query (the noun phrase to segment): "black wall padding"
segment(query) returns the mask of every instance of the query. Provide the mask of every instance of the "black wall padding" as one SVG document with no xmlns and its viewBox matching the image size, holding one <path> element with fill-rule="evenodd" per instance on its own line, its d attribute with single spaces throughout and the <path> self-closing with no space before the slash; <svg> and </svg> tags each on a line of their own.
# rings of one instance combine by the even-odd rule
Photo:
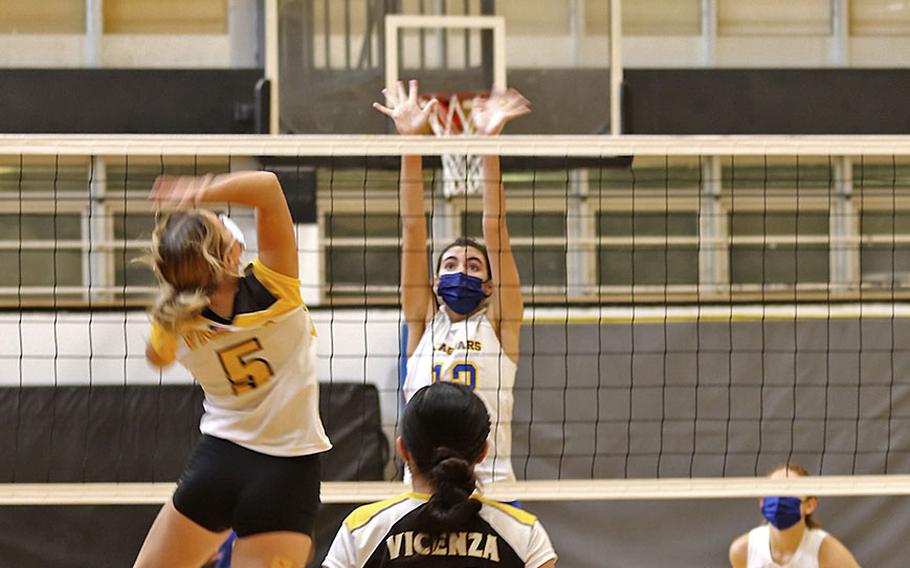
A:
<svg viewBox="0 0 910 568">
<path fill-rule="evenodd" d="M 40 568 L 44 567 L 65 568 L 122 568 L 131 566 L 160 506 L 46 506 L 6 507 L 0 508 L 0 568 Z"/>
<path fill-rule="evenodd" d="M 910 88 L 910 69 L 626 69 L 623 76 L 627 85 L 624 132 L 635 134 L 906 134 L 910 131 L 910 105 L 905 104 Z"/>
<path fill-rule="evenodd" d="M 131 566 L 160 507 L 156 505 L 135 505 L 131 506 L 30 506 L 0 507 L 0 568 L 123 568 Z M 317 516 L 316 527 L 317 552 L 310 568 L 318 568 L 343 520 L 357 505 L 334 504 L 322 506 Z"/>
<path fill-rule="evenodd" d="M 376 481 L 385 479 L 385 468 L 389 458 L 389 445 L 382 428 L 378 391 L 374 384 L 332 382 L 320 384 L 320 411 L 326 431 L 334 447 L 328 452 L 322 462 L 322 479 L 326 481 Z"/>
<path fill-rule="evenodd" d="M 259 69 L 158 70 L 140 69 L 1 69 L 0 75 L 0 133 L 148 133 L 245 134 L 254 133 L 255 103 L 255 85 L 264 73 Z"/>
<path fill-rule="evenodd" d="M 317 205 L 316 201 L 317 189 L 317 172 L 315 168 L 302 166 L 299 159 L 295 163 L 288 161 L 277 163 L 273 160 L 265 163 L 265 169 L 274 173 L 278 178 L 285 195 L 289 210 L 295 223 L 312 224 L 317 223 Z"/>
<path fill-rule="evenodd" d="M 202 391 L 194 385 L 0 388 L 0 482 L 118 482 L 175 481 L 197 437 L 202 405 Z M 120 568 L 131 565 L 160 506 L 52 506 L 0 507 L 0 568 L 85 568 Z M 375 386 L 357 383 L 324 383 L 320 385 L 320 413 L 334 448 L 323 456 L 322 478 L 335 481 L 382 480 L 389 455 L 388 443 L 382 430 L 378 394 Z M 354 505 L 331 505 L 322 507 L 317 522 L 317 550 L 315 566 L 323 558 L 343 518 L 353 509 Z"/>
<path fill-rule="evenodd" d="M 138 385 L 132 386 L 1 388 L 0 398 L 0 482 L 38 483 L 47 482 L 164 482 L 176 480 L 198 435 L 198 424 L 202 409 L 202 391 L 194 385 Z M 382 428 L 376 386 L 350 383 L 321 384 L 320 408 L 327 432 L 335 447 L 323 459 L 323 480 L 381 480 L 388 457 L 388 446 Z"/>
<path fill-rule="evenodd" d="M 0 464 L 0 479 L 4 482 L 105 482 L 174 481 L 179 476 L 183 463 L 198 435 L 198 422 L 202 409 L 202 390 L 190 385 L 168 386 L 91 387 L 79 386 L 0 389 L 0 419 L 2 426 L 0 454 L 11 457 Z"/>
</svg>

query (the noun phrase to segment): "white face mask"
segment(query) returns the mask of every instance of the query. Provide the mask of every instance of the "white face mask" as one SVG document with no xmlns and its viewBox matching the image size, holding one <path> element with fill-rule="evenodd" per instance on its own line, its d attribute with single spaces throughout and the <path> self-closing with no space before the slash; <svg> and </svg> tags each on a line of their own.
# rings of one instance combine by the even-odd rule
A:
<svg viewBox="0 0 910 568">
<path fill-rule="evenodd" d="M 241 245 L 241 249 L 245 250 L 246 247 L 243 233 L 237 224 L 229 217 L 223 213 L 219 213 L 218 216 L 219 219 L 233 236 L 235 242 L 237 242 Z M 233 246 L 232 242 L 229 247 L 229 248 Z"/>
</svg>

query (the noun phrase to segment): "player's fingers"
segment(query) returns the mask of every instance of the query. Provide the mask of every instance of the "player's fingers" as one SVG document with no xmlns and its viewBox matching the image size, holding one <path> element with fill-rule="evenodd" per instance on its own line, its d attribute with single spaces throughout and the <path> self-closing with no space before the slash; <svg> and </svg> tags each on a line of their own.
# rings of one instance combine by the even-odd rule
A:
<svg viewBox="0 0 910 568">
<path fill-rule="evenodd" d="M 394 112 L 392 109 L 385 106 L 377 102 L 374 102 L 371 107 L 378 111 L 387 116 L 392 117 Z"/>
<path fill-rule="evenodd" d="M 184 177 L 179 178 L 172 195 L 171 199 L 177 202 L 178 207 L 183 207 L 193 203 L 194 199 L 193 182 L 192 178 Z"/>
<path fill-rule="evenodd" d="M 423 115 L 428 116 L 437 110 L 439 103 L 437 99 L 433 98 L 425 105 L 423 109 Z"/>
<path fill-rule="evenodd" d="M 397 92 L 398 102 L 401 103 L 405 102 L 408 98 L 403 82 L 399 80 L 396 84 Z"/>
<path fill-rule="evenodd" d="M 385 88 L 381 92 L 385 97 L 387 105 L 394 107 L 398 105 L 398 100 L 393 91 Z"/>
<path fill-rule="evenodd" d="M 165 176 L 158 176 L 155 180 L 149 195 L 149 199 L 159 201 L 164 193 L 165 189 Z"/>
<path fill-rule="evenodd" d="M 507 93 L 508 93 L 508 97 L 512 100 L 519 101 L 526 105 L 530 105 L 530 101 L 525 97 L 516 89 L 510 88 Z"/>
<path fill-rule="evenodd" d="M 192 192 L 191 191 L 194 204 L 196 207 L 201 202 L 205 200 L 205 197 L 213 179 L 213 174 L 207 174 L 194 185 Z"/>
<path fill-rule="evenodd" d="M 516 109 L 511 110 L 508 114 L 509 118 L 511 119 L 526 115 L 530 113 L 531 109 L 527 107 L 521 107 Z"/>
<path fill-rule="evenodd" d="M 530 102 L 521 95 L 516 91 L 514 91 L 509 93 L 504 99 L 504 105 L 510 108 L 514 108 L 526 106 L 530 106 Z"/>
<path fill-rule="evenodd" d="M 155 183 L 155 187 L 153 189 L 153 199 L 160 202 L 173 200 L 174 193 L 178 184 L 179 178 L 171 176 L 159 176 Z"/>
<path fill-rule="evenodd" d="M 418 83 L 416 79 L 411 79 L 409 82 L 408 100 L 410 103 L 417 104 L 418 100 Z"/>
</svg>

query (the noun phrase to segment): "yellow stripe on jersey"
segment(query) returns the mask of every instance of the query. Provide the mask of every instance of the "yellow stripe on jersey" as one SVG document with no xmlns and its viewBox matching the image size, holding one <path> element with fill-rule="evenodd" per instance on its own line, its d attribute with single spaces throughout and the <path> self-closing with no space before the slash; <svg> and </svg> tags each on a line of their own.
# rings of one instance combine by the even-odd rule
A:
<svg viewBox="0 0 910 568">
<path fill-rule="evenodd" d="M 292 302 L 298 305 L 302 305 L 303 301 L 300 294 L 300 280 L 298 278 L 280 273 L 268 267 L 261 262 L 257 257 L 251 263 L 255 277 L 280 300 Z"/>
<path fill-rule="evenodd" d="M 249 313 L 236 314 L 232 323 L 239 327 L 256 327 L 265 323 L 270 319 L 283 315 L 301 306 L 306 309 L 300 294 L 300 282 L 298 278 L 279 273 L 266 266 L 257 258 L 251 262 L 253 274 L 256 278 L 276 299 L 275 303 L 263 310 Z M 315 328 L 310 331 L 315 337 Z"/>
<path fill-rule="evenodd" d="M 150 341 L 152 348 L 165 363 L 169 363 L 174 361 L 176 357 L 177 339 L 175 334 L 166 330 L 153 321 L 152 325 Z"/>
<path fill-rule="evenodd" d="M 525 525 L 532 526 L 537 521 L 537 517 L 534 515 L 516 507 L 497 501 L 489 499 L 479 495 L 476 495 L 472 497 L 480 501 L 485 504 L 504 512 L 519 522 Z"/>
<path fill-rule="evenodd" d="M 377 515 L 387 509 L 410 498 L 416 498 L 414 493 L 405 493 L 396 497 L 362 506 L 354 510 L 344 521 L 345 526 L 352 532 L 357 529 L 365 525 Z"/>
</svg>

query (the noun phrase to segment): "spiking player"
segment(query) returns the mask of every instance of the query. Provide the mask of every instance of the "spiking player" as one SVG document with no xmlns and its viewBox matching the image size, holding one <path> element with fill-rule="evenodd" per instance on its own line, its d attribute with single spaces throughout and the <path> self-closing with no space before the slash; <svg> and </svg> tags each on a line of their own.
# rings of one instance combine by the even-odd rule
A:
<svg viewBox="0 0 910 568">
<path fill-rule="evenodd" d="M 231 220 L 207 210 L 179 208 L 163 218 L 154 230 L 151 260 L 160 284 L 160 296 L 152 310 L 152 334 L 145 353 L 152 364 L 161 367 L 177 361 L 189 370 L 205 392 L 205 412 L 201 420 L 202 437 L 190 457 L 171 501 L 166 503 L 151 527 L 134 566 L 139 567 L 199 568 L 233 529 L 237 535 L 232 556 L 233 566 L 303 567 L 313 553 L 314 518 L 319 504 L 320 468 L 318 455 L 331 447 L 319 418 L 315 328 L 300 295 L 297 248 L 292 220 L 278 179 L 268 172 L 249 172 L 211 178 L 163 177 L 157 180 L 151 196 L 155 201 L 183 206 L 212 202 L 232 202 L 255 208 L 259 256 L 241 270 L 244 235 Z"/>
</svg>

